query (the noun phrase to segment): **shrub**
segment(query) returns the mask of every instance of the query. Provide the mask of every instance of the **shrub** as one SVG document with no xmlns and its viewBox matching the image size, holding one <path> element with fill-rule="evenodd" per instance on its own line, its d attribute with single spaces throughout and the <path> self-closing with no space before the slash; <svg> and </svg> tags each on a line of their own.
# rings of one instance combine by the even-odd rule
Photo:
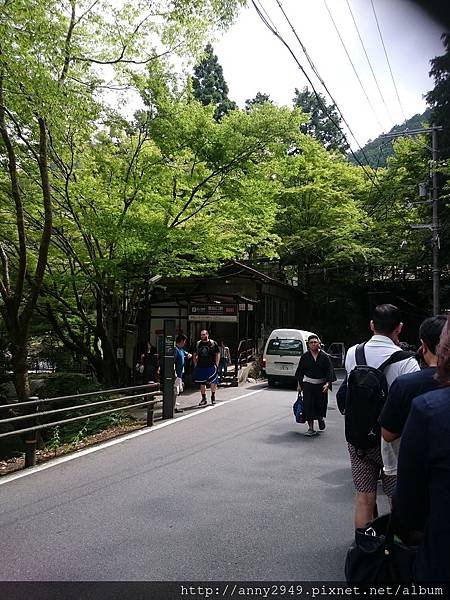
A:
<svg viewBox="0 0 450 600">
<path fill-rule="evenodd" d="M 61 443 L 75 444 L 85 437 L 99 432 L 111 426 L 122 422 L 128 418 L 123 411 L 98 416 L 94 416 L 74 422 L 43 430 L 42 434 L 46 447 L 48 443 L 53 447 L 55 443 L 55 438 Z M 52 398 L 77 394 L 82 394 L 101 390 L 101 385 L 82 374 L 66 373 L 59 373 L 49 377 L 38 391 L 39 398 Z M 92 407 L 55 415 L 47 418 L 47 422 L 85 415 L 98 410 L 106 410 L 114 408 L 118 404 L 107 404 L 97 407 Z M 50 403 L 45 409 L 56 408 L 62 408 L 109 399 L 100 395 L 64 401 L 52 405 Z M 45 422 L 42 418 L 41 422 Z"/>
<path fill-rule="evenodd" d="M 43 385 L 39 389 L 37 393 L 40 398 L 50 398 L 80 394 L 101 390 L 101 385 L 84 375 L 75 373 L 59 373 L 49 376 Z"/>
</svg>

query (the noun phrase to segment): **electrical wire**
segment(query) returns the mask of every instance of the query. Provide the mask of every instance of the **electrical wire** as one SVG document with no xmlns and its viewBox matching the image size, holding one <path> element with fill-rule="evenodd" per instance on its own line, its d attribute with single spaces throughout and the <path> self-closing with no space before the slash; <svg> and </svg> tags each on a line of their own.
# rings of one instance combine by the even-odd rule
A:
<svg viewBox="0 0 450 600">
<path fill-rule="evenodd" d="M 276 28 L 271 27 L 269 22 L 263 16 L 257 6 L 256 2 L 260 3 L 259 0 L 252 0 L 253 5 L 258 14 L 268 28 L 286 47 L 311 86 L 320 107 L 339 132 L 347 144 L 354 159 L 361 167 L 368 178 L 372 181 L 373 175 L 366 169 L 364 164 L 359 159 L 351 148 L 346 136 L 339 124 L 332 116 L 316 89 L 313 83 L 290 46 L 284 39 Z M 300 39 L 288 16 L 284 10 L 280 1 L 276 0 L 279 7 L 301 47 L 314 73 L 327 92 L 338 112 L 369 166 L 369 161 L 363 149 L 359 143 L 352 130 L 342 113 L 324 81 L 320 76 L 315 66 L 304 45 Z"/>
<path fill-rule="evenodd" d="M 378 31 L 383 48 L 385 56 L 388 66 L 393 84 L 397 97 L 398 102 L 405 122 L 406 120 L 406 116 L 400 97 L 391 66 L 386 48 L 382 34 L 377 15 L 375 8 L 374 1 L 370 0 Z"/>
<path fill-rule="evenodd" d="M 383 94 L 373 68 L 369 57 L 363 40 L 352 9 L 351 10 L 350 0 L 346 0 L 347 5 L 355 27 L 360 41 L 368 64 L 379 94 L 387 113 L 390 122 L 394 122 L 394 119 L 393 119 Z"/>
<path fill-rule="evenodd" d="M 367 156 L 359 144 L 357 140 L 325 83 L 314 64 L 292 23 L 284 10 L 280 0 L 276 1 L 284 17 L 289 25 L 301 47 L 313 71 L 335 105 L 343 121 L 346 125 L 352 135 L 369 167 L 373 170 L 374 177 L 371 177 L 351 148 L 350 149 L 352 155 L 356 161 L 362 168 L 372 183 L 371 190 L 376 186 L 380 194 L 380 199 L 377 204 L 373 207 L 373 214 L 379 207 L 386 206 L 390 201 L 395 211 L 405 224 L 409 224 L 403 215 L 396 206 L 392 198 L 386 196 L 385 192 L 378 183 L 377 178 L 377 171 L 379 163 L 375 169 L 371 166 Z M 346 137 L 337 123 L 331 117 L 324 106 L 325 113 L 339 130 L 346 140 Z M 290 47 L 280 35 L 277 31 L 277 36 L 289 50 L 296 60 L 298 62 Z M 310 83 L 317 98 L 319 97 L 312 83 L 305 73 L 305 75 Z M 324 103 L 320 102 L 322 107 Z"/>
<path fill-rule="evenodd" d="M 280 1 L 276 0 L 279 7 L 284 17 L 291 29 L 300 45 L 305 56 L 312 70 L 324 88 L 350 133 L 357 145 L 364 155 L 364 152 L 360 145 L 349 124 L 345 118 L 337 103 L 317 69 L 301 39 L 300 39 L 296 30 L 286 13 Z M 351 147 L 347 140 L 340 127 L 332 118 L 323 102 L 321 101 L 320 103 L 327 116 L 339 130 L 345 139 L 349 147 Z M 312 83 L 312 82 L 308 79 L 317 98 L 317 93 Z M 287 45 L 285 41 L 281 40 L 286 45 Z M 367 157 L 365 157 L 368 163 Z"/>
<path fill-rule="evenodd" d="M 375 168 L 375 172 L 377 172 L 381 161 L 382 150 L 384 146 L 385 142 L 385 138 L 382 138 L 382 141 L 379 147 L 379 149 L 376 166 Z M 378 203 L 373 206 L 370 212 L 369 210 L 367 213 L 369 217 L 373 216 L 373 215 L 376 211 L 376 206 Z M 371 196 L 373 192 L 374 186 L 373 181 L 372 184 L 371 188 L 368 193 L 369 197 Z"/>
<path fill-rule="evenodd" d="M 352 68 L 361 88 L 366 99 L 370 107 L 381 130 L 385 129 L 384 128 L 372 103 L 369 97 L 361 79 L 354 64 L 346 45 L 341 34 L 331 11 L 328 5 L 327 0 L 323 0 L 326 9 L 333 25 Z"/>
<path fill-rule="evenodd" d="M 371 166 L 367 156 L 357 140 L 325 83 L 321 77 L 299 36 L 289 18 L 283 8 L 280 0 L 276 1 L 282 13 L 289 25 L 301 47 L 314 73 L 318 78 L 321 83 L 335 105 L 343 121 L 346 125 L 370 168 L 372 168 L 373 174 L 369 172 L 352 149 L 349 144 L 346 136 L 339 125 L 329 112 L 321 97 L 316 90 L 313 83 L 290 46 L 281 35 L 259 0 L 252 0 L 252 3 L 258 15 L 266 26 L 283 44 L 288 50 L 291 55 L 309 83 L 316 97 L 318 104 L 339 132 L 347 144 L 354 159 L 364 172 L 372 184 L 372 190 L 375 185 L 381 193 L 381 199 L 386 199 L 384 190 L 379 185 L 376 172 Z M 380 200 L 378 204 L 382 204 Z M 402 215 L 403 220 L 406 221 Z"/>
</svg>

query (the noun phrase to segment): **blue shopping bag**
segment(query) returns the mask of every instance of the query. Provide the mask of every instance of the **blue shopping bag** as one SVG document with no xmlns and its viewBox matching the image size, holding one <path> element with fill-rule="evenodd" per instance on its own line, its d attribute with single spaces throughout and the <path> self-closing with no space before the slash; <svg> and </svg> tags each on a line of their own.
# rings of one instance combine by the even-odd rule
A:
<svg viewBox="0 0 450 600">
<path fill-rule="evenodd" d="M 302 392 L 300 391 L 299 390 L 297 398 L 293 406 L 293 410 L 296 422 L 299 423 L 305 423 L 305 420 L 303 414 L 303 401 Z"/>
</svg>

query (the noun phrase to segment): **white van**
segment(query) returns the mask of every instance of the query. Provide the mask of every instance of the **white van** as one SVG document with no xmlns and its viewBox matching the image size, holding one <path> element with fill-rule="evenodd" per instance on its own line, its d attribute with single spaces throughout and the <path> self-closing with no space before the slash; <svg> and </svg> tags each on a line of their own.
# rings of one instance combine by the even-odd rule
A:
<svg viewBox="0 0 450 600">
<path fill-rule="evenodd" d="M 276 329 L 270 334 L 265 347 L 263 355 L 263 368 L 266 374 L 269 386 L 273 386 L 277 382 L 293 382 L 295 378 L 295 374 L 301 355 L 307 351 L 307 340 L 310 335 L 317 335 L 308 331 L 293 329 Z"/>
</svg>

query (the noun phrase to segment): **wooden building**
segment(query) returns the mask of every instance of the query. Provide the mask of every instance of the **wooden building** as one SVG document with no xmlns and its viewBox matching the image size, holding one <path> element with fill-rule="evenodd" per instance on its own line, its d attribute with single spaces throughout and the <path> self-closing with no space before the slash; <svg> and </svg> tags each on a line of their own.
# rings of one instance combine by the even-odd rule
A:
<svg viewBox="0 0 450 600">
<path fill-rule="evenodd" d="M 163 335 L 163 324 L 165 319 L 175 319 L 178 333 L 185 333 L 191 347 L 199 337 L 200 330 L 207 329 L 210 333 L 210 337 L 218 341 L 223 340 L 230 348 L 232 357 L 237 357 L 239 347 L 250 346 L 260 351 L 272 329 L 286 327 L 295 328 L 304 325 L 301 318 L 306 294 L 295 287 L 279 281 L 244 264 L 237 261 L 230 261 L 223 266 L 213 275 L 207 277 L 175 278 L 161 280 L 151 292 L 148 304 L 148 313 L 139 326 L 147 329 L 149 342 L 161 350 Z"/>
</svg>

